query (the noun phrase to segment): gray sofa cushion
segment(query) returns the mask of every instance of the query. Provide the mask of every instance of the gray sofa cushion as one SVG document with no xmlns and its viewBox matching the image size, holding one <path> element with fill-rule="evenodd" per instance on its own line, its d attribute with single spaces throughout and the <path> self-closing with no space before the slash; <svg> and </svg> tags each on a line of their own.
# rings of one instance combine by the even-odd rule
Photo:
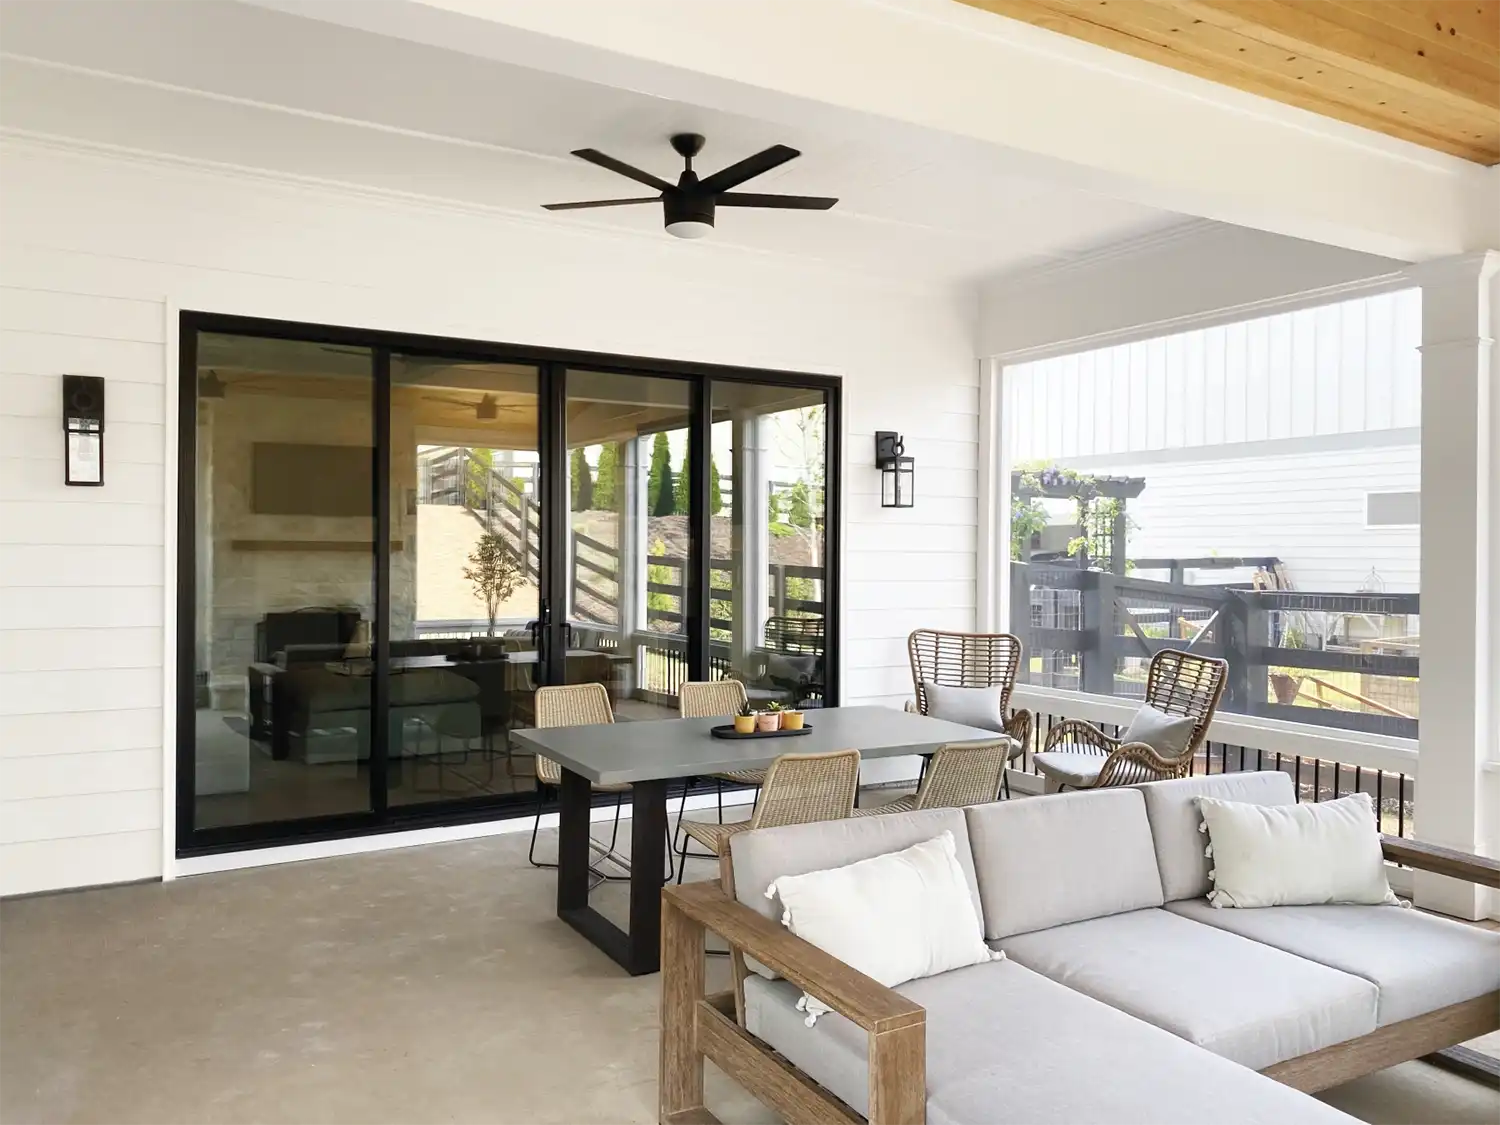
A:
<svg viewBox="0 0 1500 1125">
<path fill-rule="evenodd" d="M 992 803 L 966 808 L 987 939 L 997 939 L 1086 919 L 1163 904 L 1152 838 L 1142 797 L 1136 789 L 1124 788 Z"/>
<path fill-rule="evenodd" d="M 977 913 L 983 911 L 971 852 L 968 827 L 961 809 L 946 808 L 763 829 L 732 836 L 730 847 L 737 900 L 768 918 L 780 919 L 781 904 L 765 897 L 765 890 L 779 877 L 844 866 L 863 859 L 899 851 L 948 831 L 953 833 L 957 856 L 973 895 Z M 755 971 L 769 977 L 770 971 L 755 961 L 747 962 Z"/>
<path fill-rule="evenodd" d="M 1377 1025 L 1384 1026 L 1500 989 L 1500 933 L 1396 906 L 1326 905 L 1269 907 L 1260 909 L 1214 909 L 1202 898 L 1171 903 L 1167 908 L 1180 916 L 1230 932 L 1373 982 L 1379 989 Z"/>
<path fill-rule="evenodd" d="M 1303 1094 L 1196 1048 L 1167 1033 L 1059 985 L 1012 962 L 1003 961 L 958 970 L 901 985 L 896 989 L 927 1009 L 927 1121 L 932 1125 L 1030 1125 L 1038 1121 L 1176 1125 L 1350 1125 L 1353 1119 Z M 810 1029 L 794 1006 L 801 991 L 787 981 L 768 982 L 752 977 L 745 982 L 746 1027 L 862 1115 L 868 1110 L 867 1035 L 838 1014 L 825 1015 Z"/>
<path fill-rule="evenodd" d="M 1148 909 L 1075 923 L 994 943 L 1018 963 L 1255 1071 L 1368 1033 L 1376 1027 L 1377 988 L 1364 978 L 1339 971 L 1161 909 Z"/>
<path fill-rule="evenodd" d="M 1212 887 L 1208 875 L 1210 864 L 1204 853 L 1208 840 L 1199 830 L 1202 819 L 1195 799 L 1200 796 L 1265 805 L 1291 805 L 1297 800 L 1291 777 L 1278 770 L 1201 776 L 1147 783 L 1137 786 L 1143 795 L 1153 837 L 1164 896 L 1167 902 L 1205 897 Z"/>
</svg>

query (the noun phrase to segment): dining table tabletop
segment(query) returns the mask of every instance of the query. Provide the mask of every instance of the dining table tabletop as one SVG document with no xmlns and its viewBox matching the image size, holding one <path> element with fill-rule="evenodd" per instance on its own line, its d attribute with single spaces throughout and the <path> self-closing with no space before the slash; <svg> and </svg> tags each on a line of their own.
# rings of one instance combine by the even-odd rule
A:
<svg viewBox="0 0 1500 1125">
<path fill-rule="evenodd" d="M 811 709 L 805 713 L 806 734 L 725 738 L 712 736 L 711 728 L 731 724 L 730 717 L 655 720 L 515 730 L 510 736 L 515 749 L 547 757 L 561 765 L 557 915 L 635 976 L 659 969 L 660 895 L 667 854 L 667 790 L 671 784 L 733 771 L 766 768 L 779 755 L 857 749 L 864 759 L 931 754 L 943 744 L 995 739 L 1003 734 L 878 705 Z M 631 836 L 629 929 L 621 929 L 590 905 L 590 827 L 594 785 L 631 785 Z"/>
</svg>

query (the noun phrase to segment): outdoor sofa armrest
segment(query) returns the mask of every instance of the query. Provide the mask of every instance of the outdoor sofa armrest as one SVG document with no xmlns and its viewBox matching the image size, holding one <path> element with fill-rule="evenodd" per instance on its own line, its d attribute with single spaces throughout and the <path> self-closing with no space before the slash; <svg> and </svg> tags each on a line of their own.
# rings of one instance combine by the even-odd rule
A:
<svg viewBox="0 0 1500 1125">
<path fill-rule="evenodd" d="M 800 987 L 867 1032 L 878 1033 L 925 1022 L 925 1009 L 794 934 L 789 930 L 729 897 L 716 882 L 703 882 L 663 888 L 664 899 L 697 923 Z"/>
<path fill-rule="evenodd" d="M 1062 743 L 1084 752 L 1108 755 L 1121 745 L 1119 740 L 1108 736 L 1092 724 L 1080 719 L 1065 719 L 1051 727 L 1047 732 L 1044 749 L 1050 752 Z"/>
<path fill-rule="evenodd" d="M 1416 869 L 1427 871 L 1483 886 L 1500 889 L 1500 860 L 1475 855 L 1437 845 L 1382 834 L 1381 841 L 1385 859 Z"/>
</svg>

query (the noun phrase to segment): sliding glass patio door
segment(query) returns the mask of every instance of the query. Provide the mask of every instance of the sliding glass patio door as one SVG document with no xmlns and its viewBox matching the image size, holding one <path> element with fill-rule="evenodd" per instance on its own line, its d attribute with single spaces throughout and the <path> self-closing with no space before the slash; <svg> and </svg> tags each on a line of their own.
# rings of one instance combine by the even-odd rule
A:
<svg viewBox="0 0 1500 1125">
<path fill-rule="evenodd" d="M 745 372 L 184 312 L 182 316 L 178 552 L 177 850 L 191 854 L 531 813 L 538 807 L 536 761 L 512 748 L 510 732 L 535 723 L 535 691 L 546 684 L 601 683 L 619 722 L 671 718 L 683 681 L 740 677 L 754 697 L 817 707 L 835 700 L 836 566 L 837 384 L 801 385 L 793 375 L 767 381 Z"/>
</svg>

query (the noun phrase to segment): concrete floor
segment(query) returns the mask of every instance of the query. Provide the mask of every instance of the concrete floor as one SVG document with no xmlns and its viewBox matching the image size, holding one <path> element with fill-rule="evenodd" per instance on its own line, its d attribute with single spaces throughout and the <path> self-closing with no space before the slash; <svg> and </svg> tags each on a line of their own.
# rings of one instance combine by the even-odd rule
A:
<svg viewBox="0 0 1500 1125">
<path fill-rule="evenodd" d="M 10 901 L 0 904 L 0 1121 L 14 1125 L 38 1123 L 466 1122 L 507 1123 L 655 1122 L 658 979 L 629 977 L 552 916 L 553 874 L 526 865 L 526 834 L 179 880 Z M 1330 1091 L 1327 1100 L 1376 1125 L 1491 1125 L 1500 1120 L 1500 1094 L 1420 1063 L 1409 1063 Z M 708 1101 L 726 1123 L 769 1123 L 776 1118 L 727 1080 L 711 1072 Z M 596 892 L 611 914 L 623 906 L 623 886 Z M 698 862 L 688 877 L 709 877 L 710 865 Z M 724 974 L 724 960 L 713 958 L 710 972 Z"/>
</svg>

